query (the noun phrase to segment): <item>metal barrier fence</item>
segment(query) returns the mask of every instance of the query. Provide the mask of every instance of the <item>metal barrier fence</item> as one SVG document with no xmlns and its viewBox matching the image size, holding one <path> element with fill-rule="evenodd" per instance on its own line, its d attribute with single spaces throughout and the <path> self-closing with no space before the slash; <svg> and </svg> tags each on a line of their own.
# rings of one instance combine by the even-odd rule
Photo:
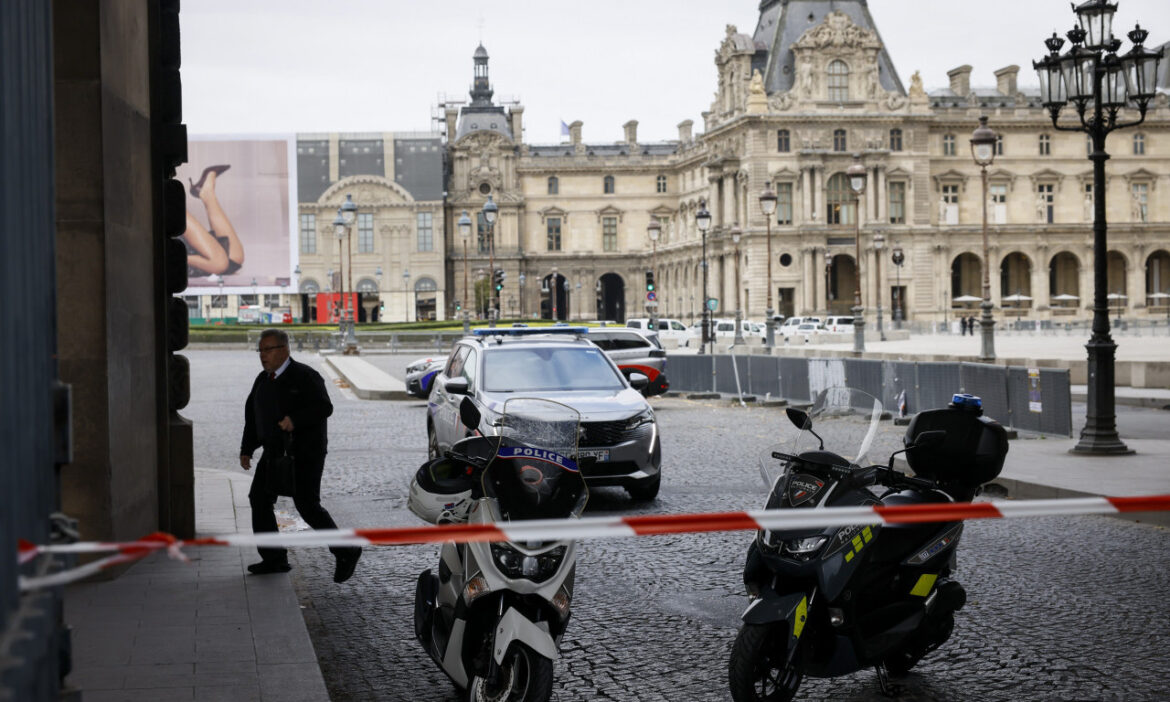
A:
<svg viewBox="0 0 1170 702">
<path fill-rule="evenodd" d="M 867 392 L 877 398 L 894 413 L 898 413 L 898 400 L 904 395 L 908 414 L 946 406 L 954 393 L 963 392 L 980 396 L 983 400 L 985 414 L 1010 427 L 1026 431 L 1073 436 L 1070 375 L 1067 369 L 1033 369 L 973 363 L 894 361 L 847 358 L 818 358 L 712 354 L 708 355 L 679 355 L 670 357 L 667 371 L 672 391 L 742 393 L 803 403 L 809 402 L 824 388 L 845 385 Z"/>
<path fill-rule="evenodd" d="M 421 331 L 399 332 L 386 331 L 368 332 L 357 332 L 356 336 L 360 347 L 369 350 L 387 350 L 394 352 L 401 350 L 417 350 L 422 353 L 434 352 L 445 353 L 449 352 L 454 341 L 464 336 L 462 330 L 456 331 Z M 287 330 L 292 348 L 297 351 L 318 351 L 324 349 L 341 349 L 343 345 L 342 333 L 331 330 L 291 329 Z M 259 336 L 265 327 L 247 330 L 247 343 L 252 346 L 256 346 L 259 340 Z"/>
</svg>

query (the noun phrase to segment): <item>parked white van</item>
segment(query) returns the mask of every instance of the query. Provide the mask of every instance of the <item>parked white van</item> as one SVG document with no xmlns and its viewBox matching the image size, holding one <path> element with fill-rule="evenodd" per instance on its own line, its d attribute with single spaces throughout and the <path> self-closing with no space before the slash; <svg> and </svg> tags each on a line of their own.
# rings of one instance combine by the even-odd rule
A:
<svg viewBox="0 0 1170 702">
<path fill-rule="evenodd" d="M 658 327 L 657 331 L 659 338 L 664 340 L 671 339 L 675 340 L 680 346 L 684 345 L 688 337 L 688 329 L 680 320 L 668 318 L 658 318 L 657 323 Z M 627 320 L 626 326 L 641 331 L 652 331 L 649 318 L 634 318 Z"/>
<path fill-rule="evenodd" d="M 828 316 L 825 321 L 825 328 L 828 332 L 835 333 L 850 333 L 854 331 L 853 317 L 849 316 Z"/>
<path fill-rule="evenodd" d="M 814 324 L 821 327 L 821 321 L 820 317 L 808 316 L 803 317 L 797 316 L 786 318 L 779 329 L 779 333 L 783 336 L 792 336 L 801 324 Z"/>
</svg>

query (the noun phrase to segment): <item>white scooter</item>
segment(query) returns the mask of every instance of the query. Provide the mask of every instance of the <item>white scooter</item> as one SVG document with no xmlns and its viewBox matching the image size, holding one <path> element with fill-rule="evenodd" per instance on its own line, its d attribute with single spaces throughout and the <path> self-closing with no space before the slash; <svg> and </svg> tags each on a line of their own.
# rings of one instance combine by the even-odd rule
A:
<svg viewBox="0 0 1170 702">
<path fill-rule="evenodd" d="M 429 655 L 472 702 L 543 702 L 551 697 L 554 661 L 570 615 L 575 567 L 575 543 L 566 541 L 530 541 L 522 543 L 500 542 L 444 543 L 436 574 L 429 569 L 419 574 L 415 600 L 415 634 Z M 576 518 L 582 513 L 589 492 L 571 456 L 576 455 L 580 416 L 574 409 L 548 400 L 516 398 L 505 403 L 503 414 L 483 427 L 486 434 L 458 441 L 444 457 L 422 466 L 411 485 L 409 509 L 430 523 L 487 524 L 529 519 Z M 461 423 L 470 428 L 480 427 L 481 414 L 468 398 L 460 406 Z"/>
</svg>

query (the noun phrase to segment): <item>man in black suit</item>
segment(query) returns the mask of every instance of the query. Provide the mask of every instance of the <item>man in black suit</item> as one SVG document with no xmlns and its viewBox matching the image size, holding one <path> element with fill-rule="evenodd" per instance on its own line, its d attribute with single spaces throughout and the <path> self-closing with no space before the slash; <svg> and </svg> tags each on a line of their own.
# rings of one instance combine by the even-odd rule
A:
<svg viewBox="0 0 1170 702">
<path fill-rule="evenodd" d="M 240 454 L 240 466 L 250 470 L 252 455 L 256 448 L 264 447 L 249 493 L 254 533 L 277 532 L 274 510 L 277 495 L 270 481 L 271 462 L 285 453 L 286 435 L 291 436 L 290 451 L 295 458 L 295 484 L 294 505 L 303 519 L 315 529 L 337 529 L 336 524 L 320 502 L 320 487 L 327 448 L 327 418 L 332 414 L 333 408 L 321 375 L 309 366 L 291 359 L 287 334 L 281 330 L 269 329 L 261 333 L 258 349 L 264 370 L 255 379 L 245 407 L 245 423 Z M 247 566 L 251 574 L 286 573 L 290 569 L 285 548 L 259 547 L 261 561 Z M 330 549 L 336 558 L 334 582 L 344 582 L 352 575 L 362 551 L 361 547 L 335 547 Z"/>
</svg>

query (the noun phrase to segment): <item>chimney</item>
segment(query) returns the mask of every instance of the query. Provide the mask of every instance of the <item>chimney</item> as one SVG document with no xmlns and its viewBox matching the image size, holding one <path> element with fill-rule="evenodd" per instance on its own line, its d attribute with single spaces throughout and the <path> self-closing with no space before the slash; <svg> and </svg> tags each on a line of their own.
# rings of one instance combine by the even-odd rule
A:
<svg viewBox="0 0 1170 702">
<path fill-rule="evenodd" d="M 623 125 L 626 144 L 632 147 L 637 144 L 637 132 L 638 120 L 630 120 Z"/>
<path fill-rule="evenodd" d="M 450 107 L 445 108 L 445 118 L 447 134 L 447 140 L 449 144 L 453 144 L 456 140 L 457 128 L 457 124 L 459 113 L 458 108 Z"/>
<path fill-rule="evenodd" d="M 517 105 L 510 108 L 509 113 L 512 136 L 514 142 L 518 144 L 523 141 L 522 122 L 522 118 L 524 109 L 521 105 Z"/>
<path fill-rule="evenodd" d="M 969 65 L 964 65 L 946 72 L 950 81 L 950 89 L 955 96 L 966 97 L 970 92 L 970 75 L 973 68 Z"/>
<path fill-rule="evenodd" d="M 997 89 L 1000 94 L 1007 96 L 1014 96 L 1018 93 L 1017 84 L 1017 76 L 1019 69 L 1019 65 L 1010 65 L 994 72 L 996 77 Z"/>
<path fill-rule="evenodd" d="M 569 125 L 570 137 L 570 143 L 574 146 L 574 150 L 578 153 L 584 153 L 584 146 L 582 143 L 582 128 L 583 124 L 580 120 L 576 120 Z"/>
<path fill-rule="evenodd" d="M 679 132 L 679 141 L 683 144 L 689 144 L 692 140 L 692 134 L 693 120 L 688 119 L 681 122 L 677 125 Z"/>
</svg>

